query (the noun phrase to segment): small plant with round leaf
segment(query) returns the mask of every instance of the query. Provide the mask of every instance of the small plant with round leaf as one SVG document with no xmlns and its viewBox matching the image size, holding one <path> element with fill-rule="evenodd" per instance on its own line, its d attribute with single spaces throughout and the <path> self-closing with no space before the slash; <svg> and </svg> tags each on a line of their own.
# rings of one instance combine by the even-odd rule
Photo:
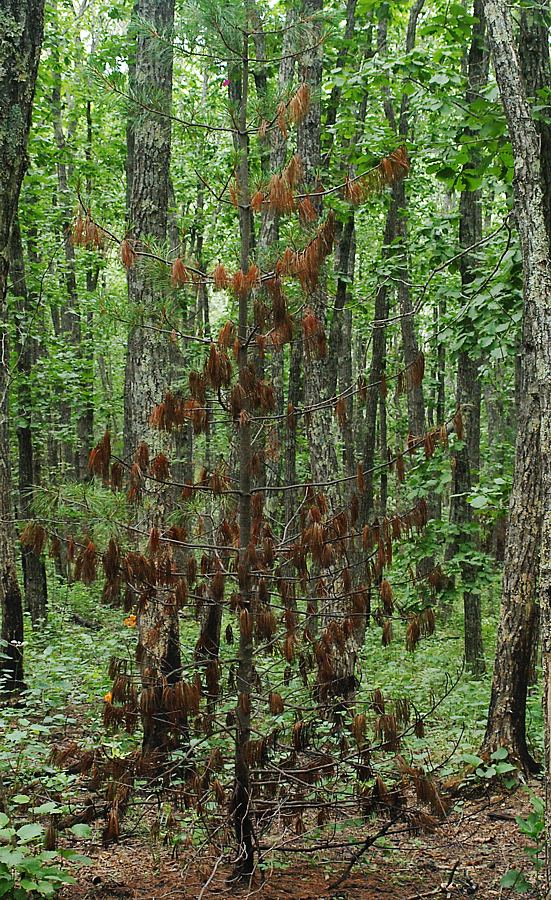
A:
<svg viewBox="0 0 551 900">
<path fill-rule="evenodd" d="M 88 858 L 70 849 L 55 851 L 43 849 L 45 831 L 43 825 L 36 823 L 26 823 L 18 827 L 14 826 L 6 814 L 0 812 L 0 897 L 9 900 L 24 900 L 35 897 L 54 897 L 63 885 L 71 884 L 76 881 L 58 865 L 54 865 L 52 861 L 65 859 L 84 864 L 92 862 Z"/>
</svg>

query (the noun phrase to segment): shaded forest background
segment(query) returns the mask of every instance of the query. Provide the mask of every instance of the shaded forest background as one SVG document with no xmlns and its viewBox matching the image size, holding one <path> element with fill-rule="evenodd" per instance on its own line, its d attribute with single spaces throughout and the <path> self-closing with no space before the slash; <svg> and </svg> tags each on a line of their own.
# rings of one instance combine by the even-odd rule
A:
<svg viewBox="0 0 551 900">
<path fill-rule="evenodd" d="M 254 885 L 290 851 L 338 861 L 345 876 L 394 834 L 427 835 L 444 828 L 464 796 L 504 795 L 533 845 L 525 860 L 496 873 L 504 891 L 546 894 L 544 805 L 533 777 L 548 769 L 542 694 L 548 687 L 550 603 L 549 233 L 551 229 L 549 4 L 354 1 L 282 3 L 157 0 L 5 3 L 2 15 L 2 213 L 0 219 L 2 334 L 0 459 L 1 581 L 0 896 L 54 894 L 71 876 L 58 863 L 65 856 L 74 871 L 92 864 L 80 847 L 112 846 L 132 835 L 179 850 L 187 870 L 203 872 L 198 897 L 222 872 L 230 885 Z"/>
</svg>

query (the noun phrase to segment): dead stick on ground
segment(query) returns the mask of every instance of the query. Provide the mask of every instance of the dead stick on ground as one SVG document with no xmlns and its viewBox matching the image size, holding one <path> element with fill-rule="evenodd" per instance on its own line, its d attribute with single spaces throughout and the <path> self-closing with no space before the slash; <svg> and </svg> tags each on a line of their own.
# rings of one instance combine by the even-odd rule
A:
<svg viewBox="0 0 551 900">
<path fill-rule="evenodd" d="M 368 837 L 357 851 L 353 855 L 342 875 L 334 882 L 330 886 L 330 890 L 334 890 L 340 886 L 349 876 L 353 868 L 359 860 L 365 853 L 375 842 L 379 838 L 385 835 L 396 821 L 394 817 L 376 833 Z"/>
</svg>

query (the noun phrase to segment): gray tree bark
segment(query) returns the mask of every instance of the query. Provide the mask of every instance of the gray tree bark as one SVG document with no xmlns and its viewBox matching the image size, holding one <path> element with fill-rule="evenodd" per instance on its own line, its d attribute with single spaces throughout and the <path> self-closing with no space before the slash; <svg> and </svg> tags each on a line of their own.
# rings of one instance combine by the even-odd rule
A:
<svg viewBox="0 0 551 900">
<path fill-rule="evenodd" d="M 510 501 L 505 554 L 501 609 L 490 704 L 483 750 L 489 752 L 506 745 L 511 753 L 528 772 L 539 769 L 526 743 L 526 701 L 536 617 L 536 590 L 538 574 L 548 563 L 543 554 L 542 518 L 548 517 L 550 498 L 542 487 L 548 450 L 543 441 L 546 398 L 537 372 L 546 357 L 538 358 L 540 327 L 536 312 L 545 304 L 549 261 L 549 234 L 546 229 L 545 209 L 549 207 L 548 180 L 541 181 L 540 146 L 546 160 L 551 148 L 545 134 L 538 136 L 526 98 L 521 69 L 513 39 L 510 17 L 503 3 L 484 1 L 493 58 L 515 157 L 515 210 L 521 243 L 524 273 L 524 310 L 517 398 L 517 431 L 514 478 Z M 544 659 L 549 666 L 549 613 L 542 608 Z M 547 36 L 539 30 L 541 60 L 548 59 Z M 544 579 L 540 584 L 541 602 L 547 602 Z M 527 89 L 533 94 L 537 88 L 533 83 Z M 543 689 L 548 690 L 548 675 Z"/>
<path fill-rule="evenodd" d="M 154 311 L 158 302 L 158 293 L 146 265 L 139 261 L 128 270 L 128 290 L 133 319 L 128 338 L 124 396 L 124 450 L 126 458 L 130 459 L 140 442 L 145 441 L 150 450 L 150 457 L 161 449 L 168 449 L 158 433 L 150 424 L 149 418 L 154 406 L 161 400 L 170 375 L 170 348 L 165 336 L 154 330 L 157 323 Z M 129 225 L 131 238 L 143 248 L 149 239 L 164 243 L 167 234 L 171 136 L 170 118 L 140 109 L 130 127 L 132 157 L 127 166 L 129 177 Z M 166 45 L 172 38 L 174 7 L 172 0 L 138 0 L 134 9 L 137 23 L 147 23 L 148 29 L 138 26 L 133 57 L 134 67 L 131 89 L 139 102 L 150 103 L 153 95 L 156 108 L 166 114 L 171 110 L 172 86 L 172 53 Z M 137 617 L 140 667 L 143 688 L 162 693 L 162 683 L 175 684 L 181 677 L 181 667 L 178 612 L 175 604 L 167 601 L 165 594 L 140 598 Z M 164 715 L 143 715 L 143 755 L 165 750 L 168 726 Z M 150 523 L 161 514 L 163 501 L 159 493 L 147 514 Z M 161 34 L 163 41 L 156 40 L 154 34 Z"/>
<path fill-rule="evenodd" d="M 472 508 L 466 500 L 479 470 L 481 390 L 478 372 L 479 364 L 475 347 L 466 346 L 460 350 L 458 358 L 456 399 L 462 411 L 465 433 L 464 446 L 453 454 L 454 461 L 450 510 L 450 521 L 456 528 L 456 533 L 448 550 L 454 553 L 460 542 L 472 543 L 469 525 L 473 522 Z M 481 604 L 480 594 L 472 588 L 478 570 L 470 563 L 463 563 L 461 570 L 463 585 L 464 617 L 464 643 L 466 666 L 476 675 L 482 674 L 485 668 L 482 635 Z M 471 105 L 487 81 L 489 58 L 485 43 L 485 24 L 482 0 L 475 0 L 473 10 L 474 18 L 471 47 L 468 55 L 466 104 Z M 482 239 L 481 190 L 463 190 L 460 201 L 459 244 L 464 251 Z M 462 256 L 460 266 L 463 295 L 468 295 L 469 289 L 476 276 L 477 265 L 476 250 Z"/>
<path fill-rule="evenodd" d="M 23 687 L 23 625 L 22 602 L 15 566 L 12 489 L 9 443 L 8 394 L 10 380 L 6 298 L 9 266 L 9 250 L 11 230 L 16 214 L 21 185 L 27 166 L 26 148 L 31 122 L 32 106 L 43 33 L 43 0 L 0 0 L 0 14 L 3 24 L 3 35 L 0 44 L 0 604 L 2 612 L 1 648 L 5 658 L 0 658 L 0 689 L 11 693 Z"/>
<path fill-rule="evenodd" d="M 301 80 L 310 86 L 311 100 L 307 113 L 297 129 L 297 151 L 303 163 L 305 182 L 311 185 L 320 164 L 321 107 L 320 96 L 322 77 L 322 51 L 319 39 L 321 35 L 321 24 L 314 20 L 310 25 L 306 39 L 308 45 L 300 59 Z M 311 477 L 313 482 L 324 483 L 335 477 L 338 469 L 334 440 L 328 439 L 334 432 L 334 420 L 331 406 L 326 405 L 306 415 L 305 425 L 308 441 Z M 306 406 L 314 406 L 327 397 L 327 361 L 308 354 L 304 351 L 304 401 Z M 320 288 L 307 300 L 314 312 L 325 328 L 327 319 L 327 292 Z M 301 15 L 306 18 L 320 12 L 323 7 L 323 0 L 302 0 Z M 339 493 L 337 487 L 329 486 L 325 490 L 331 507 L 336 511 L 339 501 Z"/>
<path fill-rule="evenodd" d="M 19 514 L 23 524 L 32 519 L 32 507 L 34 490 L 39 481 L 39 475 L 34 443 L 32 402 L 30 382 L 32 368 L 38 356 L 36 341 L 31 335 L 32 321 L 35 310 L 36 297 L 29 297 L 26 279 L 24 257 L 19 222 L 16 216 L 12 228 L 10 251 L 10 271 L 13 293 L 18 300 L 19 324 L 22 334 L 16 341 L 18 374 L 17 407 L 18 416 L 17 435 L 18 444 Z M 25 602 L 34 626 L 47 619 L 47 582 L 44 558 L 31 546 L 22 546 L 22 562 Z"/>
<path fill-rule="evenodd" d="M 238 511 L 239 531 L 240 606 L 241 606 L 237 677 L 238 701 L 236 709 L 235 774 L 233 799 L 232 803 L 236 841 L 238 850 L 237 868 L 240 875 L 248 877 L 253 873 L 255 859 L 250 768 L 247 752 L 251 734 L 251 695 L 253 690 L 254 668 L 253 628 L 254 610 L 252 605 L 249 548 L 251 541 L 251 427 L 249 419 L 250 402 L 247 397 L 248 345 L 250 290 L 240 292 L 238 310 L 238 377 L 245 399 L 243 403 L 244 419 L 237 422 L 239 505 Z M 239 204 L 240 252 L 241 271 L 245 274 L 249 271 L 252 247 L 249 162 L 249 141 L 247 131 L 247 121 L 249 86 L 249 35 L 244 33 L 240 77 L 238 128 L 239 162 L 237 172 Z M 250 11 L 246 0 L 245 10 Z"/>
<path fill-rule="evenodd" d="M 132 159 L 127 168 L 129 175 L 129 227 L 131 237 L 145 246 L 149 239 L 164 243 L 167 233 L 171 132 L 171 122 L 165 113 L 170 113 L 172 92 L 172 54 L 151 33 L 138 29 L 136 40 L 132 89 L 138 99 L 131 130 Z M 137 263 L 128 271 L 128 288 L 132 314 L 127 350 L 124 397 L 124 451 L 129 460 L 141 440 L 154 446 L 155 436 L 149 422 L 149 417 L 154 406 L 160 401 L 169 377 L 169 346 L 165 336 L 154 330 L 158 320 L 154 311 L 159 308 L 158 293 L 145 265 Z M 172 0 L 139 0 L 135 7 L 137 21 L 147 22 L 163 36 L 170 36 L 173 27 L 174 7 Z M 155 106 L 163 115 L 147 112 L 139 107 L 140 101 L 151 104 L 152 95 L 155 99 Z"/>
</svg>

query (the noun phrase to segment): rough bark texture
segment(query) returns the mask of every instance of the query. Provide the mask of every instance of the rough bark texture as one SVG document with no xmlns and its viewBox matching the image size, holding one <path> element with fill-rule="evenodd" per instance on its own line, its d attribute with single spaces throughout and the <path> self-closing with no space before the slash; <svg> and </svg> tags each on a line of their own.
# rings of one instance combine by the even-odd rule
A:
<svg viewBox="0 0 551 900">
<path fill-rule="evenodd" d="M 238 376 L 245 398 L 243 402 L 244 420 L 236 422 L 237 432 L 239 499 L 238 517 L 239 523 L 239 581 L 241 606 L 237 677 L 238 700 L 236 710 L 235 775 L 232 807 L 237 847 L 237 869 L 240 875 L 248 877 L 253 873 L 255 862 L 250 768 L 247 752 L 251 734 L 251 696 L 253 689 L 254 670 L 253 657 L 253 631 L 254 611 L 251 601 L 251 582 L 249 556 L 249 546 L 251 540 L 251 426 L 248 418 L 250 405 L 247 396 L 249 292 L 242 291 L 239 298 L 238 317 Z M 239 203 L 240 251 L 241 271 L 246 274 L 249 269 L 252 246 L 249 169 L 249 145 L 247 131 L 247 115 L 249 84 L 249 36 L 244 34 L 238 94 L 239 102 L 238 136 L 239 160 L 237 175 Z M 245 0 L 245 11 L 250 9 Z"/>
<path fill-rule="evenodd" d="M 149 240 L 165 241 L 167 232 L 171 130 L 170 118 L 139 110 L 139 101 L 151 103 L 151 97 L 155 97 L 155 107 L 166 113 L 170 112 L 172 88 L 172 55 L 164 44 L 144 29 L 138 29 L 135 51 L 135 67 L 132 87 L 138 102 L 131 130 L 132 161 L 128 166 L 130 183 L 129 224 L 131 237 L 145 244 Z M 133 312 L 133 322 L 129 332 L 126 364 L 124 406 L 124 446 L 126 459 L 130 459 L 140 441 L 155 443 L 149 419 L 152 409 L 161 399 L 169 374 L 169 348 L 166 336 L 157 332 L 153 326 L 159 323 L 153 312 L 159 308 L 158 294 L 144 263 L 139 261 L 128 272 L 129 298 Z M 136 5 L 136 19 L 147 22 L 162 35 L 170 35 L 173 26 L 174 4 L 169 0 L 141 0 Z"/>
<path fill-rule="evenodd" d="M 160 435 L 150 426 L 149 418 L 154 405 L 160 401 L 170 372 L 170 350 L 165 336 L 157 332 L 154 327 L 144 328 L 141 324 L 156 325 L 154 312 L 158 296 L 146 266 L 139 260 L 128 272 L 128 289 L 133 319 L 128 338 L 124 401 L 125 416 L 124 431 L 125 456 L 129 459 L 142 440 L 150 447 L 150 457 L 161 449 Z M 131 174 L 129 216 L 130 235 L 143 247 L 150 238 L 163 242 L 167 232 L 171 133 L 170 119 L 140 110 L 132 125 L 132 158 L 126 170 Z M 171 0 L 139 0 L 135 7 L 136 20 L 148 23 L 151 29 L 138 28 L 134 56 L 133 90 L 138 101 L 150 102 L 154 95 L 156 108 L 170 113 L 172 89 L 172 53 L 167 47 L 166 39 L 170 40 L 173 26 L 174 6 Z M 138 609 L 138 653 L 143 687 L 162 691 L 162 682 L 175 683 L 181 676 L 178 612 L 174 604 L 167 602 L 166 595 L 154 595 L 140 598 Z M 162 715 L 143 715 L 143 755 L 165 750 L 169 727 Z M 160 493 L 152 499 L 146 515 L 150 524 L 162 514 L 163 500 Z M 157 41 L 153 33 L 160 33 L 166 41 Z"/>
<path fill-rule="evenodd" d="M 550 497 L 542 485 L 549 448 L 543 442 L 546 394 L 537 369 L 545 363 L 546 353 L 538 354 L 544 325 L 537 314 L 549 302 L 548 289 L 549 243 L 544 210 L 550 199 L 543 193 L 539 155 L 539 140 L 525 95 L 520 66 L 513 40 L 509 16 L 504 4 L 485 0 L 484 4 L 497 79 L 506 113 L 515 159 L 515 210 L 523 258 L 524 280 L 524 312 L 517 397 L 517 432 L 514 479 L 510 500 L 502 594 L 502 601 L 490 705 L 483 749 L 490 752 L 503 744 L 528 772 L 538 768 L 528 749 L 526 739 L 526 700 L 536 616 L 536 587 L 541 554 L 542 571 L 549 563 L 549 543 L 546 558 L 545 537 L 542 533 L 542 518 L 549 515 Z M 549 611 L 542 611 L 542 636 L 545 662 L 549 663 Z M 550 602 L 543 578 L 539 587 L 542 604 Z M 542 45 L 540 55 L 544 59 L 547 52 Z M 529 93 L 535 93 L 535 86 L 528 85 Z M 549 671 L 544 686 L 548 691 Z"/>
<path fill-rule="evenodd" d="M 452 544 L 454 553 L 460 542 L 467 544 L 472 541 L 470 526 L 473 520 L 472 508 L 467 501 L 479 468 L 481 389 L 478 372 L 479 366 L 476 349 L 466 344 L 458 355 L 456 404 L 461 408 L 465 433 L 464 446 L 455 452 L 450 510 L 450 521 L 457 528 Z M 464 607 L 464 641 L 466 665 L 476 675 L 482 674 L 485 669 L 483 649 L 480 594 L 472 589 L 478 569 L 466 561 L 461 567 Z M 475 18 L 468 57 L 466 102 L 469 106 L 476 98 L 487 80 L 488 56 L 485 45 L 485 24 L 481 0 L 475 0 L 473 11 Z M 460 199 L 459 242 L 464 251 L 482 239 L 481 192 L 464 190 Z M 476 276 L 477 263 L 476 250 L 462 256 L 460 265 L 463 294 L 468 295 L 472 283 Z"/>
<path fill-rule="evenodd" d="M 18 299 L 19 326 L 22 336 L 17 338 L 17 360 L 18 376 L 17 403 L 18 418 L 17 435 L 18 445 L 19 511 L 22 527 L 32 518 L 32 506 L 34 489 L 39 480 L 34 444 L 32 424 L 32 405 L 30 383 L 32 368 L 37 356 L 36 342 L 31 335 L 31 324 L 36 298 L 30 298 L 27 287 L 22 243 L 18 219 L 16 217 L 12 229 L 10 251 L 10 272 L 14 296 Z M 30 546 L 22 546 L 22 565 L 26 608 L 30 613 L 33 626 L 47 618 L 47 582 L 44 558 Z"/>
<path fill-rule="evenodd" d="M 538 92 L 551 90 L 551 64 L 549 44 L 549 23 L 550 7 L 549 0 L 535 0 L 529 6 L 521 8 L 519 53 L 521 66 L 527 92 L 530 98 L 537 102 L 542 102 Z M 540 137 L 540 168 L 543 196 L 544 219 L 546 224 L 548 236 L 551 243 L 551 122 L 549 116 L 549 103 L 544 113 L 539 115 L 536 122 L 537 130 Z"/>
<path fill-rule="evenodd" d="M 282 473 L 285 463 L 282 450 L 285 441 L 284 412 L 284 349 L 274 348 L 271 359 L 271 376 L 275 397 L 275 414 L 281 417 L 267 431 L 265 445 L 265 483 L 271 487 L 280 486 Z M 279 238 L 279 216 L 268 204 L 263 211 L 257 244 L 257 260 L 261 270 L 268 270 L 270 256 Z M 287 12 L 278 76 L 278 88 L 280 95 L 284 96 L 292 80 L 295 67 L 295 58 L 293 51 L 295 40 L 295 30 L 292 26 L 296 18 L 296 12 L 292 9 Z M 263 177 L 280 172 L 284 166 L 287 152 L 287 139 L 277 127 L 271 131 L 269 152 L 264 152 L 262 157 L 263 169 Z M 255 74 L 257 93 L 263 101 L 266 96 L 266 77 Z M 261 53 L 265 57 L 265 38 L 257 32 L 255 36 L 256 58 Z M 267 501 L 271 510 L 277 509 L 277 493 L 268 494 Z"/>
<path fill-rule="evenodd" d="M 321 25 L 315 19 L 310 25 L 305 35 L 306 47 L 300 59 L 301 82 L 309 84 L 312 98 L 307 113 L 297 130 L 297 151 L 303 163 L 305 181 L 311 186 L 320 164 L 320 148 L 321 120 L 320 97 L 322 73 L 322 52 L 320 43 Z M 338 468 L 335 447 L 336 441 L 327 438 L 335 431 L 333 414 L 330 406 L 326 405 L 308 414 L 305 422 L 308 441 L 311 477 L 313 482 L 322 484 L 337 477 Z M 304 400 L 306 406 L 312 406 L 327 398 L 327 363 L 325 359 L 318 359 L 315 355 L 304 352 Z M 327 293 L 320 287 L 306 300 L 325 327 L 327 315 Z M 323 0 L 303 0 L 301 12 L 304 19 L 317 13 L 323 8 Z M 339 501 L 339 493 L 335 485 L 324 488 L 332 508 L 336 511 Z"/>
<path fill-rule="evenodd" d="M 20 190 L 27 163 L 26 149 L 31 120 L 32 106 L 43 31 L 43 0 L 1 0 L 0 13 L 2 21 L 2 39 L 0 43 L 0 603 L 2 611 L 1 652 L 8 658 L 0 658 L 0 689 L 11 692 L 23 687 L 23 623 L 21 594 L 16 574 L 14 545 L 12 491 L 9 449 L 8 395 L 9 379 L 9 351 L 6 325 L 7 313 L 6 302 L 11 228 L 16 215 Z"/>
</svg>

